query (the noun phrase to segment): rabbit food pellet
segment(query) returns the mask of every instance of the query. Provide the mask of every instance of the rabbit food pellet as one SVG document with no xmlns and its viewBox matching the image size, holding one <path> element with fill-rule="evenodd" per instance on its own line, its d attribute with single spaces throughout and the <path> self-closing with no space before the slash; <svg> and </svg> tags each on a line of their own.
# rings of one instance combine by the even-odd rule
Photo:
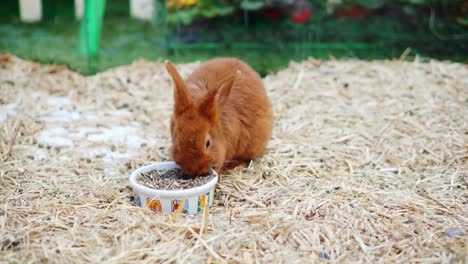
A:
<svg viewBox="0 0 468 264">
<path fill-rule="evenodd" d="M 208 182 L 215 177 L 211 170 L 208 174 L 196 177 L 192 177 L 187 175 L 181 169 L 177 168 L 176 169 L 164 170 L 154 170 L 144 173 L 140 174 L 137 178 L 138 183 L 150 188 L 164 190 L 179 190 L 192 188 L 200 186 Z"/>
</svg>

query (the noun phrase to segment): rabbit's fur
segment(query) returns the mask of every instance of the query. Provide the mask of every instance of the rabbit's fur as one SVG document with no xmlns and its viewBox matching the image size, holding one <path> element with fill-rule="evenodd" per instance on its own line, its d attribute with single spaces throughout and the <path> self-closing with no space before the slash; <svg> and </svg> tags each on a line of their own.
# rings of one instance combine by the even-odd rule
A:
<svg viewBox="0 0 468 264">
<path fill-rule="evenodd" d="M 249 65 L 235 58 L 217 58 L 203 63 L 184 81 L 176 69 L 170 62 L 166 60 L 166 68 L 174 82 L 174 110 L 170 126 L 172 142 L 172 158 L 188 175 L 197 176 L 208 172 L 210 168 L 215 168 L 219 173 L 226 169 L 231 168 L 241 162 L 247 162 L 260 156 L 265 152 L 267 143 L 271 137 L 273 122 L 273 115 L 270 101 L 267 95 L 260 76 Z"/>
</svg>

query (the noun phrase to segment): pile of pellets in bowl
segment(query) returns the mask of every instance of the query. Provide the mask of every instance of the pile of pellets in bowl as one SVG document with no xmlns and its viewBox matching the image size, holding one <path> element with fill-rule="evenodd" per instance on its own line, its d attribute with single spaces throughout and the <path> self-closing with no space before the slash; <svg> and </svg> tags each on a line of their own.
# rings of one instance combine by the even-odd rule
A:
<svg viewBox="0 0 468 264">
<path fill-rule="evenodd" d="M 141 174 L 136 177 L 136 181 L 140 184 L 147 187 L 152 189 L 165 190 L 181 190 L 193 188 L 201 186 L 213 179 L 215 175 L 212 171 L 206 174 L 196 177 L 190 176 L 185 173 L 179 168 L 173 168 L 175 169 L 153 170 L 149 171 Z"/>
</svg>

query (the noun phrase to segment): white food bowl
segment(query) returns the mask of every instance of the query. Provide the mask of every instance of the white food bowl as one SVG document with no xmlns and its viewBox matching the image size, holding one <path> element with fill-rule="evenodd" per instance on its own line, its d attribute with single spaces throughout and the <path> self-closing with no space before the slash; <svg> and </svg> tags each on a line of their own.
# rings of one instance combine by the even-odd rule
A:
<svg viewBox="0 0 468 264">
<path fill-rule="evenodd" d="M 150 209 L 155 212 L 174 213 L 181 204 L 184 197 L 186 198 L 182 212 L 188 214 L 196 214 L 203 211 L 203 210 L 207 202 L 209 207 L 211 207 L 213 202 L 215 186 L 218 180 L 218 174 L 213 170 L 215 177 L 203 185 L 189 189 L 177 190 L 162 190 L 150 188 L 138 183 L 136 179 L 140 174 L 154 170 L 165 170 L 169 169 L 180 168 L 175 162 L 161 162 L 141 167 L 132 173 L 129 178 L 130 184 L 134 191 L 135 202 L 139 206 Z"/>
</svg>

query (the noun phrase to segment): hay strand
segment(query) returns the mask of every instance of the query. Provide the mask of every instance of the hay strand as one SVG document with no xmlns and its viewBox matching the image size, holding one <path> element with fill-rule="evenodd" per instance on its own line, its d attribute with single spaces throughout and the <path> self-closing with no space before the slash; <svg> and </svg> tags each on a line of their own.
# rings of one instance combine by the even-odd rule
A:
<svg viewBox="0 0 468 264">
<path fill-rule="evenodd" d="M 182 198 L 181 202 L 178 207 L 174 213 L 172 217 L 172 222 L 176 222 L 178 217 L 180 216 L 183 210 L 185 203 L 187 199 L 187 197 L 183 197 L 183 200 Z"/>
</svg>

